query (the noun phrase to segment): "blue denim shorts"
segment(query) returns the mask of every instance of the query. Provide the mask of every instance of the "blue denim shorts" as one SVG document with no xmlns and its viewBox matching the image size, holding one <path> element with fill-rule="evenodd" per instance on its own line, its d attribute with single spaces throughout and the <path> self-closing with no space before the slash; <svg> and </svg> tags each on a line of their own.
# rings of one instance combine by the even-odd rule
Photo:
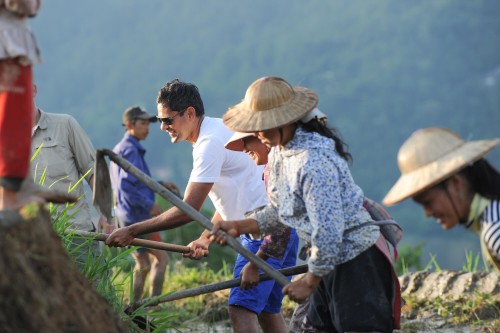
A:
<svg viewBox="0 0 500 333">
<path fill-rule="evenodd" d="M 242 307 L 254 312 L 258 315 L 262 312 L 273 313 L 280 313 L 283 297 L 282 290 L 282 286 L 274 280 L 271 280 L 259 283 L 257 287 L 247 290 L 242 290 L 238 287 L 232 288 L 230 292 L 228 303 L 230 305 Z M 279 269 L 295 266 L 298 248 L 298 237 L 294 229 L 292 231 L 289 243 L 282 259 L 270 258 L 266 261 L 270 266 L 278 270 Z M 263 240 L 253 240 L 245 235 L 240 236 L 243 246 L 256 254 Z M 239 278 L 243 268 L 249 261 L 238 253 L 235 265 L 234 272 L 234 278 Z"/>
</svg>

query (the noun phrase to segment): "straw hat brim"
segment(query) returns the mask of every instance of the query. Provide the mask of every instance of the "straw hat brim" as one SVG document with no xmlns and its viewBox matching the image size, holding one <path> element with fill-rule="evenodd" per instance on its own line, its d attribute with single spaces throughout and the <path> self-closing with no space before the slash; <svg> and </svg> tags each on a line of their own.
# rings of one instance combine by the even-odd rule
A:
<svg viewBox="0 0 500 333">
<path fill-rule="evenodd" d="M 240 103 L 229 108 L 223 117 L 224 124 L 231 130 L 239 132 L 250 132 L 263 131 L 281 127 L 293 123 L 297 121 L 314 108 L 317 104 L 318 98 L 317 94 L 313 91 L 304 87 L 293 87 L 294 93 L 293 97 L 285 103 L 273 108 L 265 110 L 252 110 L 248 103 L 244 100 Z"/>
<path fill-rule="evenodd" d="M 244 143 L 243 139 L 247 137 L 253 136 L 253 134 L 251 133 L 235 132 L 230 139 L 226 142 L 225 147 L 227 149 L 235 151 L 243 151 L 244 147 Z"/>
<path fill-rule="evenodd" d="M 383 204 L 388 206 L 393 205 L 406 199 L 414 196 L 428 189 L 446 179 L 463 168 L 474 163 L 500 144 L 500 139 L 467 141 L 452 152 L 435 161 L 409 173 L 402 175 L 389 191 L 382 201 Z"/>
</svg>

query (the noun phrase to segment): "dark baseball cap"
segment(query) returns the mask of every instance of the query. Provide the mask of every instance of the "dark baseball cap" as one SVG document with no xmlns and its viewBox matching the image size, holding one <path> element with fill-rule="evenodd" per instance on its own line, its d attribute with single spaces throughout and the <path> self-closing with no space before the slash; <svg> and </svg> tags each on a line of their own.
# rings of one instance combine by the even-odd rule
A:
<svg viewBox="0 0 500 333">
<path fill-rule="evenodd" d="M 146 119 L 150 121 L 151 122 L 156 122 L 157 120 L 156 116 L 151 115 L 146 112 L 145 110 L 138 106 L 134 106 L 127 108 L 123 113 L 123 125 L 127 122 L 132 122 L 138 119 Z"/>
</svg>

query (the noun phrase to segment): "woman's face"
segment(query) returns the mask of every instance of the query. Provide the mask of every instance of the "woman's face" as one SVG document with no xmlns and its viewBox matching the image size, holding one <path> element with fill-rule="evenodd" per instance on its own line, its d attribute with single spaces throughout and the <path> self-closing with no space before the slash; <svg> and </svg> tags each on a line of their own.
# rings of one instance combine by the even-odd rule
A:
<svg viewBox="0 0 500 333">
<path fill-rule="evenodd" d="M 257 137 L 253 136 L 249 136 L 242 139 L 244 144 L 243 151 L 246 153 L 255 161 L 256 165 L 263 165 L 267 164 L 268 158 L 268 147 L 260 141 Z"/>
<path fill-rule="evenodd" d="M 269 148 L 278 146 L 280 144 L 281 136 L 279 130 L 280 129 L 270 129 L 270 130 L 255 132 L 254 135 L 265 145 Z"/>
<path fill-rule="evenodd" d="M 440 188 L 432 188 L 414 197 L 414 201 L 421 205 L 426 216 L 429 217 L 435 218 L 437 223 L 439 223 L 443 229 L 450 229 L 456 226 L 459 221 L 457 215 L 454 210 L 450 200 L 444 189 Z"/>
<path fill-rule="evenodd" d="M 458 224 L 460 220 L 467 220 L 473 195 L 467 191 L 467 187 L 463 177 L 456 175 L 453 176 L 441 186 L 436 186 L 414 197 L 414 201 L 421 205 L 426 216 L 435 218 L 442 228 L 446 230 L 453 228 Z"/>
</svg>

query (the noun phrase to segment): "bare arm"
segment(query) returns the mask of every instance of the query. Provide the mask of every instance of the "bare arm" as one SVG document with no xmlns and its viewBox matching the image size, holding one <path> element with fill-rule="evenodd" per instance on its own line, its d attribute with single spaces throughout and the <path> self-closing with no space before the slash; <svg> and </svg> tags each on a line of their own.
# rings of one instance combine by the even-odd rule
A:
<svg viewBox="0 0 500 333">
<path fill-rule="evenodd" d="M 250 260 L 244 267 L 241 271 L 240 276 L 241 276 L 241 280 L 240 289 L 245 290 L 250 289 L 256 287 L 259 283 L 259 268 L 253 263 Z M 256 254 L 259 257 L 264 260 L 266 260 L 270 257 L 260 249 L 259 249 Z"/>
<path fill-rule="evenodd" d="M 131 230 L 134 235 L 139 235 L 152 232 L 176 228 L 192 221 L 192 219 L 178 208 L 177 207 L 173 207 L 163 213 L 143 222 L 137 223 L 130 226 Z M 200 210 L 214 183 L 194 183 L 190 182 L 187 187 L 183 201 L 198 211 Z"/>
<path fill-rule="evenodd" d="M 225 231 L 229 234 L 234 237 L 238 236 L 242 234 L 259 234 L 259 227 L 257 221 L 250 218 L 248 219 L 232 221 L 225 221 L 221 220 L 217 221 L 213 221 L 214 225 L 212 231 L 207 234 L 212 242 L 214 241 L 221 245 L 226 245 L 226 238 L 224 234 L 218 232 L 219 228 Z"/>
<path fill-rule="evenodd" d="M 115 230 L 106 241 L 106 244 L 112 246 L 128 246 L 137 235 L 176 228 L 192 221 L 190 217 L 184 213 L 177 207 L 173 207 L 163 213 L 146 221 L 133 224 L 131 226 Z M 187 187 L 183 201 L 199 211 L 201 208 L 213 185 L 213 183 L 196 183 L 190 182 Z"/>
<path fill-rule="evenodd" d="M 205 241 L 207 244 L 207 246 L 211 243 L 210 238 L 209 240 L 210 232 L 208 229 L 204 229 L 204 230 L 200 236 L 199 239 Z M 214 221 L 218 221 L 222 220 L 222 218 L 219 212 L 217 211 L 216 210 L 211 220 L 212 223 L 216 222 Z"/>
</svg>

